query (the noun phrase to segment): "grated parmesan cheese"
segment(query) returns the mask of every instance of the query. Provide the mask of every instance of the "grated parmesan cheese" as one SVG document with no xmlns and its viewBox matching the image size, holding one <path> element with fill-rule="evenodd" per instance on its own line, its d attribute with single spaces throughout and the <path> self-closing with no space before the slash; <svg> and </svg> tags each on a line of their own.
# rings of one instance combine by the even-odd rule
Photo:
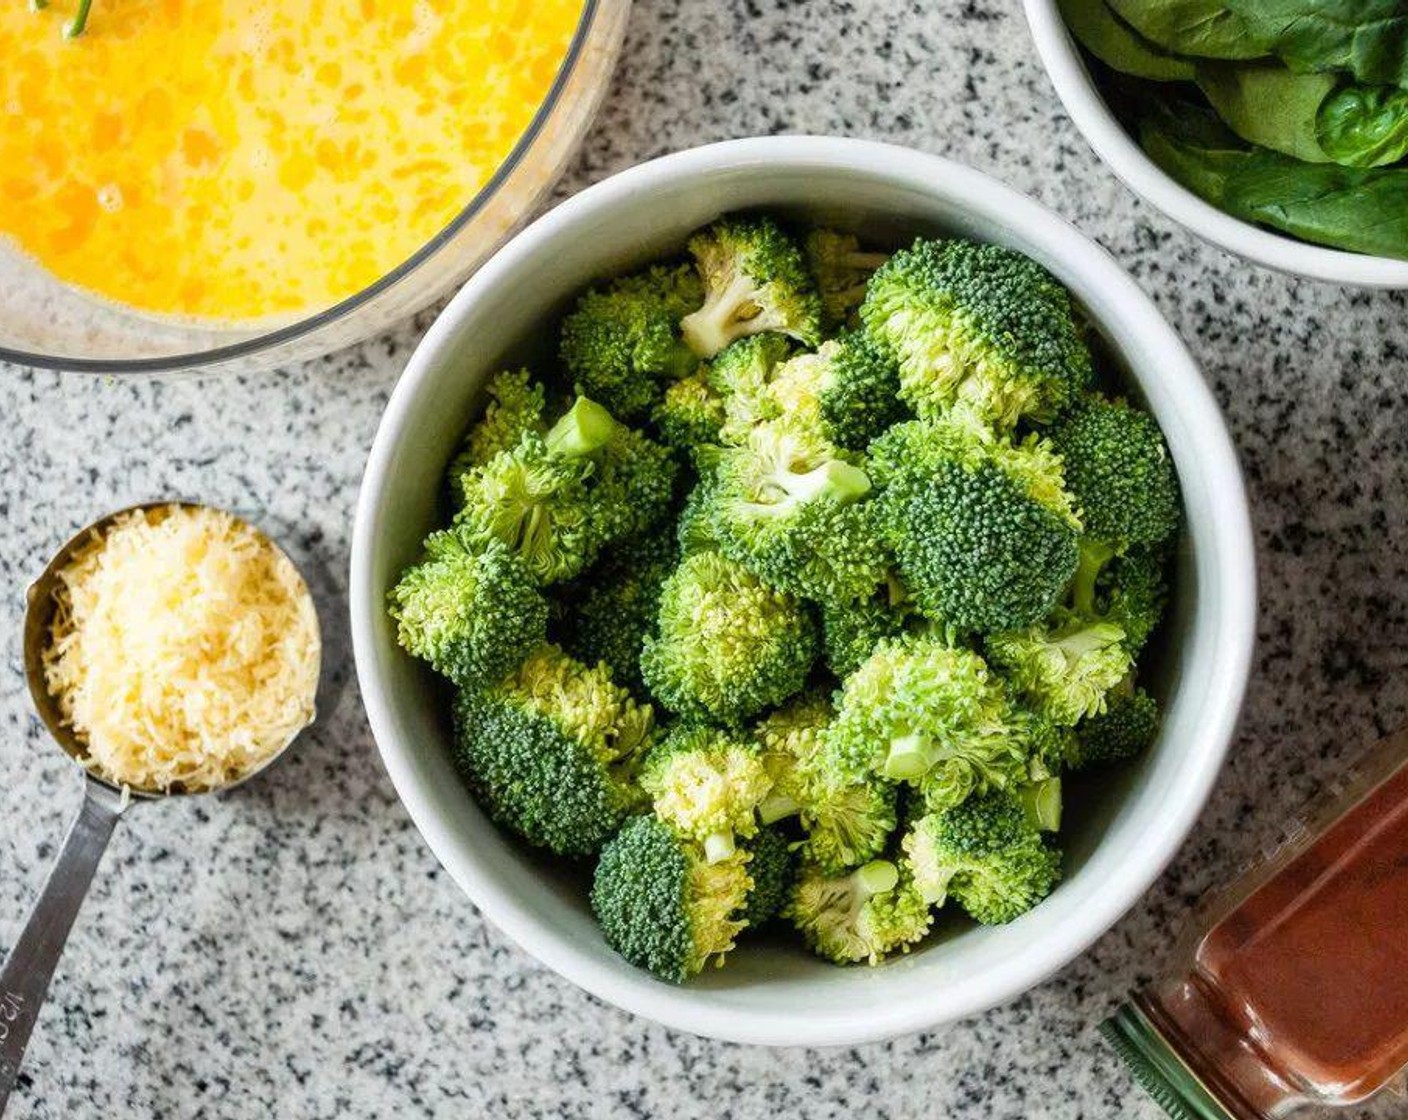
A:
<svg viewBox="0 0 1408 1120">
<path fill-rule="evenodd" d="M 321 656 L 318 622 L 308 589 L 290 560 L 255 528 L 220 510 L 174 505 L 128 513 L 78 551 L 60 574 L 51 644 L 45 654 L 45 679 L 63 714 L 87 748 L 89 769 L 115 783 L 142 790 L 211 789 L 232 782 L 267 761 L 312 720 Z"/>
</svg>

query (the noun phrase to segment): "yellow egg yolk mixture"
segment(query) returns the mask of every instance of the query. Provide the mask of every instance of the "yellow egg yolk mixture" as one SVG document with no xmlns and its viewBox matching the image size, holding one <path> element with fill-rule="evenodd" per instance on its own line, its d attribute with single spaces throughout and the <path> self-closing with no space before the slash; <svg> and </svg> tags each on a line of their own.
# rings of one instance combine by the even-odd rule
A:
<svg viewBox="0 0 1408 1120">
<path fill-rule="evenodd" d="M 528 128 L 562 66 L 582 14 L 582 0 L 97 0 L 84 32 L 70 41 L 60 34 L 77 0 L 55 0 L 40 12 L 16 0 L 0 4 L 0 234 L 62 281 L 144 312 L 237 323 L 322 309 L 374 283 L 446 226 L 496 171 Z"/>
</svg>

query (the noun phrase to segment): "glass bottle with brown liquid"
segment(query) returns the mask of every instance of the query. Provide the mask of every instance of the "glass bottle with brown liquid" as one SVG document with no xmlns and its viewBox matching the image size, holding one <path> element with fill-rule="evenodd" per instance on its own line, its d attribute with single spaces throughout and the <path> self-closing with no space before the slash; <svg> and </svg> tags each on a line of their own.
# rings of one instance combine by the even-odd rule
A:
<svg viewBox="0 0 1408 1120">
<path fill-rule="evenodd" d="M 1408 732 L 1380 744 L 1313 818 L 1296 826 L 1269 859 L 1199 908 L 1200 917 L 1170 977 L 1135 996 L 1101 1027 L 1143 1085 L 1176 1120 L 1278 1120 L 1307 1108 L 1354 1105 L 1399 1082 L 1408 1066 Z"/>
</svg>

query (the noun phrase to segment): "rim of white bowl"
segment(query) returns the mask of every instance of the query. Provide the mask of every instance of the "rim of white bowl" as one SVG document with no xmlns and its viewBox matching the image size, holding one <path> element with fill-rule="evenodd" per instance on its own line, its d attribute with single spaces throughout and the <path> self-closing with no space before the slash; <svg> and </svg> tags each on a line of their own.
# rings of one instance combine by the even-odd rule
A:
<svg viewBox="0 0 1408 1120">
<path fill-rule="evenodd" d="M 1408 261 L 1327 248 L 1266 230 L 1223 212 L 1179 184 L 1148 157 L 1111 112 L 1088 71 L 1079 48 L 1065 24 L 1055 0 L 1024 0 L 1026 16 L 1040 60 L 1069 116 L 1100 159 L 1131 189 L 1148 203 L 1201 238 L 1241 258 L 1289 274 L 1351 286 L 1390 289 L 1408 289 Z"/>
<path fill-rule="evenodd" d="M 1251 665 L 1255 628 L 1256 579 L 1251 521 L 1239 463 L 1220 412 L 1185 345 L 1146 295 L 1109 254 L 1052 211 L 983 173 L 940 157 L 882 143 L 829 137 L 787 136 L 726 141 L 661 157 L 602 180 L 544 215 L 504 246 L 458 293 L 419 343 L 389 401 L 371 450 L 358 503 L 351 551 L 350 612 L 358 679 L 371 728 L 396 791 L 433 853 L 484 916 L 528 953 L 593 996 L 666 1026 L 728 1041 L 775 1046 L 842 1046 L 882 1040 L 966 1018 L 1017 997 L 1078 957 L 1146 893 L 1177 852 L 1206 803 L 1233 737 Z M 514 896 L 461 852 L 452 829 L 439 819 L 413 772 L 411 754 L 397 738 L 375 626 L 384 591 L 371 585 L 371 554 L 388 504 L 383 483 L 397 445 L 411 434 L 408 414 L 441 349 L 474 301 L 510 278 L 522 258 L 571 231 L 600 207 L 652 190 L 658 184 L 726 169 L 768 166 L 798 169 L 847 168 L 877 175 L 915 191 L 965 198 L 970 209 L 999 216 L 1097 285 L 1121 290 L 1126 330 L 1146 335 L 1162 355 L 1161 377 L 1179 382 L 1180 408 L 1201 433 L 1199 453 L 1208 475 L 1226 484 L 1212 487 L 1210 518 L 1217 523 L 1215 566 L 1225 575 L 1216 649 L 1223 664 L 1204 703 L 1200 756 L 1190 758 L 1183 788 L 1150 827 L 1099 901 L 1061 927 L 1061 936 L 1038 940 L 1002 974 L 967 977 L 945 988 L 941 1007 L 921 985 L 912 1000 L 856 1012 L 843 1023 L 827 1018 L 809 1020 L 782 1009 L 765 1012 L 712 1006 L 627 965 L 611 968 L 545 927 Z"/>
</svg>

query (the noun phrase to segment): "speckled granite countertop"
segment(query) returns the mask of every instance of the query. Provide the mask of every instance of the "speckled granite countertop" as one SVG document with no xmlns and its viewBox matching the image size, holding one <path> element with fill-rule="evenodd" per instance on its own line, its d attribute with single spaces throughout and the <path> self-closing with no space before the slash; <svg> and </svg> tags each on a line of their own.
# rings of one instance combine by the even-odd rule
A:
<svg viewBox="0 0 1408 1120">
<path fill-rule="evenodd" d="M 773 1052 L 718 1044 L 656 1028 L 594 1001 L 533 962 L 479 918 L 421 844 L 380 766 L 352 684 L 278 772 L 228 799 L 137 808 L 123 823 L 69 946 L 33 1045 L 15 1117 L 575 1117 L 617 1115 L 753 1120 L 776 1116 L 1153 1119 L 1155 1108 L 1140 1099 L 1091 1028 L 1127 988 L 1143 979 L 1193 897 L 1248 855 L 1363 742 L 1408 720 L 1408 610 L 1401 593 L 1408 564 L 1408 299 L 1351 293 L 1256 270 L 1196 241 L 1134 198 L 1098 164 L 1065 116 L 1035 58 L 1017 0 L 638 0 L 623 64 L 603 115 L 562 189 L 568 192 L 647 157 L 718 138 L 799 130 L 887 139 L 952 156 L 995 174 L 1065 214 L 1128 266 L 1193 348 L 1229 414 L 1252 488 L 1264 585 L 1259 655 L 1244 726 L 1215 797 L 1181 856 L 1156 889 L 1086 956 L 1019 1002 L 951 1028 L 843 1052 Z M 351 682 L 340 604 L 356 487 L 379 414 L 423 322 L 321 362 L 251 379 L 110 382 L 0 368 L 0 576 L 11 590 L 0 603 L 0 949 L 7 945 L 46 872 L 79 793 L 71 767 L 45 745 L 21 689 L 19 588 L 77 522 L 141 497 L 181 493 L 265 515 L 324 570 L 322 603 L 340 679 Z"/>
</svg>

